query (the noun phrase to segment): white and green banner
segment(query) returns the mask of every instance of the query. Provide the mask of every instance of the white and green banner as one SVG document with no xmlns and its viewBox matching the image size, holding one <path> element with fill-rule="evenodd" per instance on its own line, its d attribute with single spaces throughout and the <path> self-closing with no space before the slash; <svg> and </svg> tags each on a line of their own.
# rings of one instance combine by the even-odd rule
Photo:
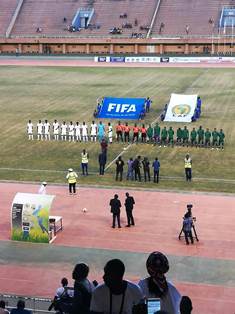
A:
<svg viewBox="0 0 235 314">
<path fill-rule="evenodd" d="M 55 196 L 53 195 L 32 194 L 28 193 L 17 193 L 14 198 L 12 205 L 11 212 L 11 240 L 44 243 L 49 243 L 49 214 L 51 205 L 53 200 Z"/>
<path fill-rule="evenodd" d="M 164 121 L 169 122 L 191 122 L 192 117 L 195 111 L 196 106 L 197 102 L 197 95 L 188 95 L 176 94 L 172 93 L 171 96 L 170 102 L 167 108 L 167 110 Z"/>
</svg>

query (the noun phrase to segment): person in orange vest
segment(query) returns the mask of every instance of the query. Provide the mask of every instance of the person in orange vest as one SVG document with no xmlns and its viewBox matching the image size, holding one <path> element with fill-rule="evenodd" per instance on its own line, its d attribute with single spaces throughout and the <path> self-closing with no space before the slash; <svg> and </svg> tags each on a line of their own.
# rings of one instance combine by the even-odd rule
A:
<svg viewBox="0 0 235 314">
<path fill-rule="evenodd" d="M 147 127 L 146 129 L 144 123 L 141 128 L 141 142 L 143 143 L 147 142 L 146 141 Z"/>
<path fill-rule="evenodd" d="M 135 122 L 135 124 L 133 128 L 133 140 L 132 141 L 133 143 L 136 142 L 138 143 L 139 137 L 139 128 Z"/>
<path fill-rule="evenodd" d="M 130 142 L 130 126 L 129 128 L 128 123 L 126 123 L 124 127 L 124 142 Z"/>
<path fill-rule="evenodd" d="M 123 126 L 122 126 L 120 121 L 119 121 L 117 126 L 116 127 L 116 133 L 118 143 L 120 138 L 121 138 L 122 143 L 123 141 Z"/>
</svg>

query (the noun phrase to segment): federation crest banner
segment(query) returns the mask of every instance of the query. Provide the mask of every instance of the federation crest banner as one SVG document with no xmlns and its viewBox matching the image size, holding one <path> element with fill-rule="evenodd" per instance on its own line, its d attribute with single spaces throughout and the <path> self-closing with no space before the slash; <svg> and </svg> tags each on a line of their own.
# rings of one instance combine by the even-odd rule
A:
<svg viewBox="0 0 235 314">
<path fill-rule="evenodd" d="M 195 110 L 197 102 L 197 95 L 186 95 L 176 94 L 172 93 L 171 96 L 170 102 L 167 108 L 167 110 L 164 121 L 169 122 L 167 121 L 182 122 L 191 122 L 191 120 Z"/>
<path fill-rule="evenodd" d="M 127 119 L 125 120 L 134 119 L 139 119 L 141 111 L 145 108 L 145 98 L 123 98 L 105 97 L 100 111 L 98 115 L 98 118 L 119 119 Z"/>
</svg>

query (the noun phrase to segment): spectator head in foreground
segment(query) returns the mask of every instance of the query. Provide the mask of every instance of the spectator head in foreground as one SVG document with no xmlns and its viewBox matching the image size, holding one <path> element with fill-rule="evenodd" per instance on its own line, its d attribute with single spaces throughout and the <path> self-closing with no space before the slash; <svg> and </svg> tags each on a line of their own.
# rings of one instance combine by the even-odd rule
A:
<svg viewBox="0 0 235 314">
<path fill-rule="evenodd" d="M 122 284 L 123 278 L 125 271 L 125 267 L 122 261 L 118 259 L 113 259 L 109 261 L 108 261 L 104 268 L 104 272 L 103 279 L 106 285 L 112 290 L 117 290 Z M 116 197 L 117 195 L 113 196 Z"/>
<path fill-rule="evenodd" d="M 182 296 L 180 304 L 180 313 L 183 314 L 190 314 L 193 308 L 192 306 L 192 302 L 190 298 L 187 296 Z"/>
<path fill-rule="evenodd" d="M 81 281 L 87 278 L 87 277 L 89 273 L 89 268 L 87 264 L 83 263 L 77 263 L 75 267 L 72 274 L 72 278 L 76 281 Z"/>
</svg>

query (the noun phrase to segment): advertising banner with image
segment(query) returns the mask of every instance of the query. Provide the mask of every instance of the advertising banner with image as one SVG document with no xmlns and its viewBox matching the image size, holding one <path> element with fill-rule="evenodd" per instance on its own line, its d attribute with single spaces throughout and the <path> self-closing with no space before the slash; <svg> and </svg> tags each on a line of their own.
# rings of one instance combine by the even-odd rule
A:
<svg viewBox="0 0 235 314">
<path fill-rule="evenodd" d="M 186 95 L 176 94 L 172 93 L 169 105 L 168 105 L 164 121 L 169 122 L 167 121 L 182 122 L 190 122 L 192 121 L 192 117 L 194 114 L 197 102 L 197 95 Z"/>
<path fill-rule="evenodd" d="M 17 193 L 14 198 L 12 203 L 11 214 L 11 239 L 17 241 L 23 241 L 41 243 L 49 243 L 49 215 L 52 202 L 55 196 L 53 195 L 48 195 L 25 193 Z"/>
</svg>

